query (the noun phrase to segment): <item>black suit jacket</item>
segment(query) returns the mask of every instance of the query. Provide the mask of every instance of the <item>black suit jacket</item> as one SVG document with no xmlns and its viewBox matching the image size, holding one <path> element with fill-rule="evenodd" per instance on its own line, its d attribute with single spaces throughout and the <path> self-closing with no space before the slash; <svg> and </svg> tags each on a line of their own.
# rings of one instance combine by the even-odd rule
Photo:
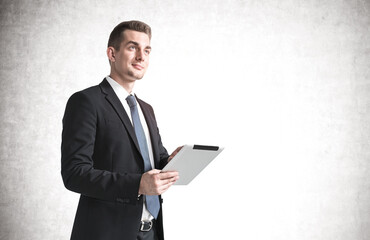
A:
<svg viewBox="0 0 370 240">
<path fill-rule="evenodd" d="M 141 177 L 144 172 L 144 166 L 143 161 L 133 127 L 124 108 L 108 82 L 105 78 L 101 84 L 73 94 L 68 101 L 63 120 L 62 145 L 62 161 L 61 172 L 65 186 L 70 190 L 81 194 L 73 228 L 71 239 L 76 240 L 132 240 L 136 239 L 141 219 L 143 204 L 143 197 L 138 197 L 138 193 Z M 155 164 L 156 169 L 162 169 L 166 163 L 169 156 L 162 144 L 153 109 L 150 105 L 141 100 L 137 99 L 149 128 Z M 157 229 L 160 239 L 163 239 L 162 211 L 160 211 L 157 221 Z"/>
</svg>

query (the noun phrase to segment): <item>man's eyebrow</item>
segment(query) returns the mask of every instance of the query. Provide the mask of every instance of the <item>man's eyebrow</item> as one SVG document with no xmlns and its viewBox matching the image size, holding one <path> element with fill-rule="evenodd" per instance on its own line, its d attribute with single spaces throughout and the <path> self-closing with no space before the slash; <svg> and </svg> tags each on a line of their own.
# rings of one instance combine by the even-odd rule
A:
<svg viewBox="0 0 370 240">
<path fill-rule="evenodd" d="M 127 45 L 132 44 L 136 46 L 139 46 L 139 43 L 134 41 L 130 41 L 125 44 Z M 145 49 L 152 49 L 151 46 L 146 46 Z"/>
<path fill-rule="evenodd" d="M 130 41 L 125 44 L 127 45 L 132 44 L 138 46 L 139 44 L 139 43 L 134 41 Z"/>
</svg>

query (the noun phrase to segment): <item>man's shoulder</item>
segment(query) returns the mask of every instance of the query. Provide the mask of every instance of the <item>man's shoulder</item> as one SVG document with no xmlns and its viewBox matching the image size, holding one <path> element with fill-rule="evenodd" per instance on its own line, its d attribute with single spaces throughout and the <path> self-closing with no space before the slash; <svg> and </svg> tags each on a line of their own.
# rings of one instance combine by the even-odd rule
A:
<svg viewBox="0 0 370 240">
<path fill-rule="evenodd" d="M 89 87 L 82 90 L 76 92 L 75 94 L 89 95 L 94 94 L 101 92 L 99 85 L 95 85 L 90 87 Z"/>
<path fill-rule="evenodd" d="M 70 101 L 72 100 L 76 100 L 76 101 L 84 99 L 92 99 L 96 97 L 99 91 L 98 92 L 99 88 L 98 86 L 94 86 L 87 88 L 76 92 L 71 95 L 69 99 Z"/>
<path fill-rule="evenodd" d="M 97 85 L 95 85 L 76 92 L 72 94 L 69 98 L 68 102 L 71 104 L 75 104 L 80 105 L 80 104 L 89 102 L 91 104 L 95 105 L 105 96 L 102 92 L 102 90 L 100 86 L 101 84 Z"/>
<path fill-rule="evenodd" d="M 83 97 L 81 96 L 90 97 L 96 97 L 97 95 L 102 93 L 101 85 L 103 84 L 104 80 L 100 84 L 92 86 L 89 87 L 79 91 L 75 92 L 71 97 L 76 96 L 78 96 Z"/>
</svg>

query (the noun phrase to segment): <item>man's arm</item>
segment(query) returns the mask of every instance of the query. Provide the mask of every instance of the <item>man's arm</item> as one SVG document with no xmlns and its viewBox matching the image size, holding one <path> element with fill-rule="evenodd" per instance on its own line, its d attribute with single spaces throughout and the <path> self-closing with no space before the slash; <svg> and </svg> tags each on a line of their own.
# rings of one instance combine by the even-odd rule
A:
<svg viewBox="0 0 370 240">
<path fill-rule="evenodd" d="M 124 199 L 128 202 L 134 203 L 137 199 L 141 178 L 141 174 L 110 172 L 110 171 L 95 169 L 93 163 L 93 159 L 97 122 L 97 115 L 96 106 L 88 96 L 83 91 L 72 95 L 67 104 L 63 121 L 62 144 L 61 148 L 62 156 L 62 161 L 61 172 L 66 188 L 72 191 L 80 193 L 84 195 L 100 199 L 114 201 Z"/>
</svg>

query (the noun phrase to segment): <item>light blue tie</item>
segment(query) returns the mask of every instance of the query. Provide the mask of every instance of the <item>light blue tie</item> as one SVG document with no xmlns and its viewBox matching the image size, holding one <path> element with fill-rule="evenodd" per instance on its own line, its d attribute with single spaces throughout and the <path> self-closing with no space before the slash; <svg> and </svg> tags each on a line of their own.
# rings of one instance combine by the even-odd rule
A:
<svg viewBox="0 0 370 240">
<path fill-rule="evenodd" d="M 144 131 L 139 117 L 137 105 L 135 97 L 132 94 L 125 99 L 130 107 L 132 120 L 136 136 L 139 146 L 141 154 L 144 160 L 144 168 L 145 172 L 146 172 L 152 169 L 152 167 L 150 161 L 148 148 L 146 139 Z M 154 195 L 144 195 L 146 201 L 146 206 L 148 210 L 154 218 L 157 218 L 159 211 L 160 207 L 159 200 L 158 196 Z"/>
</svg>

